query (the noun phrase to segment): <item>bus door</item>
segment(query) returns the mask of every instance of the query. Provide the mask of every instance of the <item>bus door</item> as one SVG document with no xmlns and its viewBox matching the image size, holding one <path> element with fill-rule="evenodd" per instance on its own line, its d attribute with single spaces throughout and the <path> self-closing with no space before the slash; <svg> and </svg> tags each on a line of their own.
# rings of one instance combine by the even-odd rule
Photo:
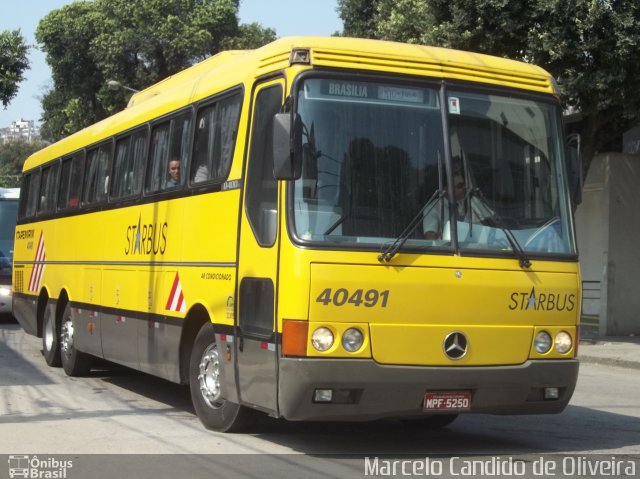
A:
<svg viewBox="0 0 640 479">
<path fill-rule="evenodd" d="M 280 79 L 262 84 L 254 91 L 248 158 L 244 179 L 244 199 L 241 217 L 241 233 L 239 250 L 236 327 L 236 360 L 238 397 L 241 403 L 251 404 L 270 411 L 277 411 L 277 368 L 276 323 L 278 236 L 278 185 L 273 176 L 272 137 L 273 116 L 280 110 L 283 101 L 284 81 Z"/>
</svg>

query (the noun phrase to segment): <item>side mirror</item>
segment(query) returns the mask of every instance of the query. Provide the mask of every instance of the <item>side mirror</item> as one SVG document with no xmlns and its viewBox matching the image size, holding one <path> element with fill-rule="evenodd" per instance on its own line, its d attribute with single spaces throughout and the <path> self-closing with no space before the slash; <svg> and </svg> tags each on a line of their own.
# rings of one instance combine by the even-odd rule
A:
<svg viewBox="0 0 640 479">
<path fill-rule="evenodd" d="M 291 113 L 277 113 L 274 117 L 272 134 L 273 156 L 273 172 L 275 180 L 297 180 L 301 175 L 301 154 L 302 132 L 302 123 L 299 115 L 293 114 L 293 122 Z M 293 126 L 293 135 L 291 130 Z"/>
<path fill-rule="evenodd" d="M 571 146 L 566 146 L 565 151 L 565 157 L 569 188 L 569 191 L 574 211 L 582 201 L 583 177 L 582 162 L 582 158 L 577 147 Z"/>
</svg>

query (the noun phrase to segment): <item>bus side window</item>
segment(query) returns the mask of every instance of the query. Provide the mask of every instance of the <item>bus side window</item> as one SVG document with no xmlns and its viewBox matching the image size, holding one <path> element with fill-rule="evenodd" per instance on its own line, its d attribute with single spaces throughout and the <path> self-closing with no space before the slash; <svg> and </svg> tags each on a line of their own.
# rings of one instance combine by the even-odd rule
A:
<svg viewBox="0 0 640 479">
<path fill-rule="evenodd" d="M 208 181 L 224 181 L 228 175 L 231 165 L 234 149 L 242 98 L 239 93 L 200 109 L 197 114 L 193 162 L 191 169 L 191 183 L 200 183 Z"/>
<path fill-rule="evenodd" d="M 191 133 L 192 114 L 190 110 L 189 112 L 181 115 L 172 120 L 171 125 L 171 132 L 169 161 L 179 160 L 179 174 L 176 186 L 183 186 L 188 164 L 189 153 L 191 144 Z M 168 183 L 165 187 L 171 187 Z M 167 165 L 167 172 L 169 169 L 169 165 Z M 169 175 L 166 179 L 170 180 Z"/>
<path fill-rule="evenodd" d="M 153 129 L 150 150 L 151 172 L 148 178 L 146 192 L 154 192 L 162 190 L 183 187 L 184 179 L 188 161 L 191 142 L 191 132 L 192 114 L 190 110 L 179 115 L 167 122 L 157 126 Z M 178 170 L 172 174 L 169 168 L 177 166 Z"/>
<path fill-rule="evenodd" d="M 149 154 L 150 159 L 150 163 L 149 167 L 150 173 L 147 178 L 146 192 L 158 191 L 163 187 L 166 180 L 168 152 L 170 122 L 166 122 L 153 128 L 151 135 L 151 142 Z"/>
<path fill-rule="evenodd" d="M 115 164 L 110 196 L 115 199 L 120 198 L 129 197 L 140 193 L 144 171 L 144 150 L 146 142 L 146 131 L 142 130 L 137 132 L 130 136 L 118 140 L 116 144 Z"/>
<path fill-rule="evenodd" d="M 21 219 L 27 216 L 26 212 L 27 210 L 27 204 L 28 200 L 31 178 L 31 174 L 25 174 L 22 179 L 21 188 L 20 201 L 19 203 L 18 218 Z"/>
<path fill-rule="evenodd" d="M 133 134 L 129 150 L 129 159 L 128 180 L 127 187 L 132 195 L 138 195 L 141 191 L 144 173 L 145 159 L 145 153 L 148 135 L 146 129 Z"/>
<path fill-rule="evenodd" d="M 128 195 L 127 187 L 126 183 L 128 170 L 128 153 L 130 141 L 130 137 L 127 137 L 116 142 L 114 163 L 113 178 L 110 194 L 111 198 L 120 198 Z"/>
<path fill-rule="evenodd" d="M 83 204 L 92 205 L 105 201 L 107 196 L 109 178 L 111 154 L 111 143 L 106 143 L 90 151 L 87 156 L 87 168 L 85 182 L 85 188 L 83 200 Z"/>
<path fill-rule="evenodd" d="M 38 215 L 44 215 L 53 212 L 55 205 L 55 198 L 58 182 L 58 173 L 59 163 L 57 162 L 52 165 L 44 167 L 41 174 L 41 182 L 38 209 Z"/>
<path fill-rule="evenodd" d="M 84 164 L 84 156 L 82 153 L 78 153 L 72 158 L 71 172 L 71 176 L 67 206 L 70 208 L 78 208 L 82 188 L 82 184 Z"/>
<path fill-rule="evenodd" d="M 194 145 L 194 150 L 191 179 L 193 183 L 202 183 L 210 180 L 212 173 L 212 165 L 215 160 L 215 129 L 213 125 L 216 111 L 216 105 L 214 104 L 200 110 L 197 115 Z"/>
<path fill-rule="evenodd" d="M 71 175 L 71 167 L 72 163 L 71 158 L 65 158 L 62 162 L 58 196 L 57 201 L 57 206 L 58 210 L 62 210 L 66 208 L 68 200 L 69 192 L 69 186 Z"/>
<path fill-rule="evenodd" d="M 277 205 L 277 183 L 273 175 L 272 132 L 274 115 L 281 109 L 283 93 L 281 84 L 263 89 L 258 93 L 256 102 L 252 127 L 248 169 L 247 176 L 246 209 L 250 224 L 258 243 L 262 246 L 270 246 L 274 244 L 276 237 Z"/>
<path fill-rule="evenodd" d="M 38 197 L 40 178 L 40 170 L 37 170 L 30 174 L 26 204 L 25 216 L 30 217 L 34 216 L 36 212 L 38 201 Z"/>
</svg>

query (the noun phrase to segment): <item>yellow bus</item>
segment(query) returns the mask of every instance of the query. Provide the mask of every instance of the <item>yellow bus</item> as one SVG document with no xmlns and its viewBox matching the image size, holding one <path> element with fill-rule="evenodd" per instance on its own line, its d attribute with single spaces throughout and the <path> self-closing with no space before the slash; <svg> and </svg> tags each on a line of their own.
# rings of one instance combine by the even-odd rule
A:
<svg viewBox="0 0 640 479">
<path fill-rule="evenodd" d="M 505 59 L 439 48 L 350 38 L 284 37 L 257 50 L 223 52 L 132 96 L 127 109 L 34 154 L 25 164 L 14 260 L 14 314 L 27 332 L 42 338 L 45 361 L 74 377 L 89 372 L 94 358 L 101 358 L 189 386 L 197 416 L 208 429 L 239 430 L 259 412 L 289 420 L 371 420 L 381 418 L 422 419 L 425 425 L 445 425 L 461 413 L 522 414 L 557 413 L 566 407 L 576 384 L 580 282 L 569 185 L 577 181 L 566 158 L 556 85 L 548 73 L 537 67 Z"/>
</svg>

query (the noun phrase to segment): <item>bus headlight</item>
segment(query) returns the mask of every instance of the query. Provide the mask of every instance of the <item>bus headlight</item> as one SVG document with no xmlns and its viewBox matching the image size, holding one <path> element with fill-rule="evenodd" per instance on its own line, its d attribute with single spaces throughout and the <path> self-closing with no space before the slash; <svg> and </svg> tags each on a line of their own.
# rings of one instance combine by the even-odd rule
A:
<svg viewBox="0 0 640 479">
<path fill-rule="evenodd" d="M 313 346 L 317 351 L 324 352 L 328 350 L 332 346 L 334 342 L 334 338 L 333 334 L 330 329 L 324 327 L 320 327 L 315 330 L 312 335 L 311 341 Z"/>
<path fill-rule="evenodd" d="M 572 340 L 571 335 L 564 331 L 560 331 L 555 338 L 555 348 L 559 353 L 564 354 L 570 351 L 572 347 Z"/>
<path fill-rule="evenodd" d="M 362 332 L 358 329 L 354 328 L 348 328 L 344 333 L 342 337 L 342 345 L 346 351 L 351 352 L 356 352 L 362 347 L 363 343 L 363 336 Z"/>
<path fill-rule="evenodd" d="M 552 344 L 552 340 L 550 335 L 545 331 L 540 331 L 536 336 L 534 341 L 535 349 L 539 354 L 543 354 L 548 352 L 551 348 Z"/>
</svg>

